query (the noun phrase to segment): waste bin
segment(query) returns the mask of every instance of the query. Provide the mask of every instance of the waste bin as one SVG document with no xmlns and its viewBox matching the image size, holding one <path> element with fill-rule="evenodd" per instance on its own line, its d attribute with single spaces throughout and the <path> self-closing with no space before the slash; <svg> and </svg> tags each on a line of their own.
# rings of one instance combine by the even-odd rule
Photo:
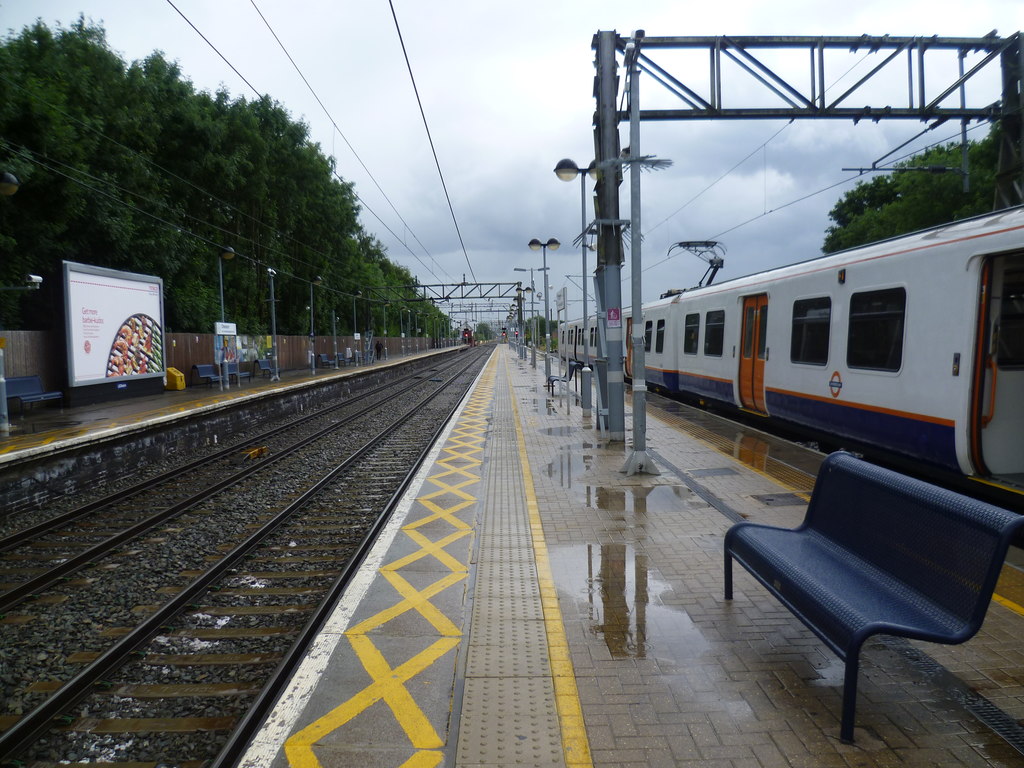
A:
<svg viewBox="0 0 1024 768">
<path fill-rule="evenodd" d="M 183 373 L 177 369 L 172 367 L 169 367 L 166 372 L 165 390 L 181 391 L 185 389 L 185 377 Z"/>
</svg>

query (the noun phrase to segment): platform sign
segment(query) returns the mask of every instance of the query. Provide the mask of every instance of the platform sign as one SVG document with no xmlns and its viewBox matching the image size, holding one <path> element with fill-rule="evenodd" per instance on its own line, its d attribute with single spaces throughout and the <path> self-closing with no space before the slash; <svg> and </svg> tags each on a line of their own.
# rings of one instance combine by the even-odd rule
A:
<svg viewBox="0 0 1024 768">
<path fill-rule="evenodd" d="M 621 308 L 617 307 L 609 307 L 606 311 L 606 328 L 622 328 L 621 315 Z"/>
<path fill-rule="evenodd" d="M 164 349 L 162 278 L 138 274 L 64 261 L 65 314 L 69 384 L 73 387 L 94 384 L 115 379 L 163 377 L 165 368 Z"/>
</svg>

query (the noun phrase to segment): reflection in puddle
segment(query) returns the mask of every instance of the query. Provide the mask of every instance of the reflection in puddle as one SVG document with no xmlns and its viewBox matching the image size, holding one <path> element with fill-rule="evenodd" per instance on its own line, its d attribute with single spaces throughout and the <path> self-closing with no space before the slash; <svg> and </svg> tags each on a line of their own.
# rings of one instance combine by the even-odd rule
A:
<svg viewBox="0 0 1024 768">
<path fill-rule="evenodd" d="M 623 543 L 606 544 L 553 548 L 552 564 L 556 585 L 561 591 L 571 595 L 581 619 L 586 621 L 590 632 L 602 637 L 612 658 L 652 658 L 679 662 L 704 654 L 710 645 L 684 609 L 667 607 L 660 602 L 661 595 L 672 594 L 670 585 L 651 577 L 646 554 L 636 552 L 631 545 Z"/>
<path fill-rule="evenodd" d="M 692 493 L 686 486 L 674 485 L 658 485 L 649 487 L 639 486 L 588 486 L 581 486 L 579 491 L 582 502 L 594 509 L 625 514 L 629 513 L 635 517 L 653 513 L 678 511 L 681 502 L 691 497 Z"/>
<path fill-rule="evenodd" d="M 593 460 L 593 445 L 589 443 L 583 443 L 567 446 L 561 450 L 557 460 L 549 463 L 545 470 L 548 477 L 557 478 L 563 487 L 572 487 L 575 479 L 591 468 Z"/>
</svg>

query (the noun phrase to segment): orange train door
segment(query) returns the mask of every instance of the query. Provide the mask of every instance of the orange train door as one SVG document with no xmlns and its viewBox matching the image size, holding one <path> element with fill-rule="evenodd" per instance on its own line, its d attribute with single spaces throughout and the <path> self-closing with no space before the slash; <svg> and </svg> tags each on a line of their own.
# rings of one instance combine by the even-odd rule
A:
<svg viewBox="0 0 1024 768">
<path fill-rule="evenodd" d="M 763 413 L 766 412 L 764 397 L 764 366 L 767 355 L 766 338 L 768 303 L 767 293 L 744 298 L 739 377 L 739 388 L 741 404 L 745 408 Z"/>
</svg>

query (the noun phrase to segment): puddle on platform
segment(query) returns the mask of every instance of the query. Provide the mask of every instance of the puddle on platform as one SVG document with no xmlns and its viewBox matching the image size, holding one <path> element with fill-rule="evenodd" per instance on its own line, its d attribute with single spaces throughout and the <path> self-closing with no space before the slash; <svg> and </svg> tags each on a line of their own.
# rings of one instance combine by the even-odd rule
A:
<svg viewBox="0 0 1024 768">
<path fill-rule="evenodd" d="M 630 486 L 603 486 L 581 485 L 578 489 L 581 502 L 594 509 L 620 514 L 623 521 L 628 514 L 631 522 L 641 522 L 644 515 L 678 511 L 682 503 L 692 497 L 692 492 L 682 485 Z"/>
<path fill-rule="evenodd" d="M 568 436 L 574 434 L 579 428 L 572 426 L 562 426 L 560 427 L 553 427 L 540 430 L 540 433 L 555 436 Z"/>
<path fill-rule="evenodd" d="M 592 467 L 594 456 L 594 445 L 590 443 L 579 443 L 564 447 L 559 453 L 558 459 L 549 463 L 545 469 L 546 475 L 551 478 L 557 478 L 562 486 L 568 488 L 574 486 L 577 479 Z"/>
<path fill-rule="evenodd" d="M 637 553 L 631 545 L 622 543 L 582 545 L 552 548 L 551 564 L 557 589 L 570 595 L 576 615 L 594 636 L 602 638 L 612 658 L 656 658 L 680 663 L 706 653 L 710 648 L 708 641 L 683 608 L 662 605 L 662 596 L 672 596 L 671 586 L 651 576 L 647 555 Z"/>
</svg>

